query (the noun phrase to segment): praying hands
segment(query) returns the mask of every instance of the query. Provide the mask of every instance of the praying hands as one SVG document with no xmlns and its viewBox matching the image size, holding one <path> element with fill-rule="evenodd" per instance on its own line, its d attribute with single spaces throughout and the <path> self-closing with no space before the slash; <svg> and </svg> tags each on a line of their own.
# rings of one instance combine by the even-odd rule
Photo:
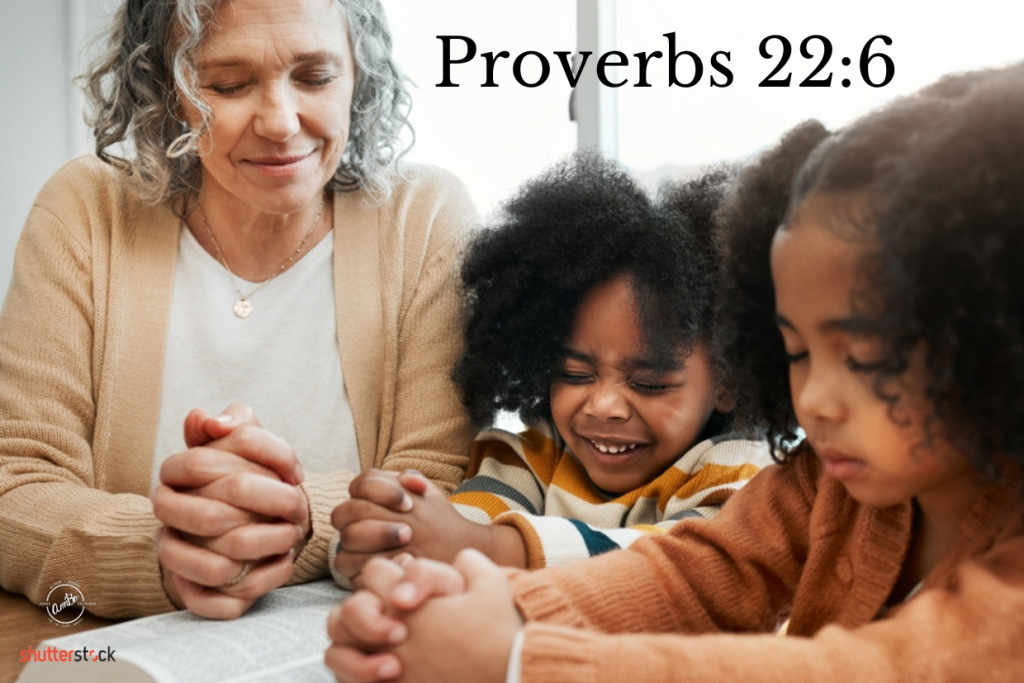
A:
<svg viewBox="0 0 1024 683">
<path fill-rule="evenodd" d="M 398 562 L 379 558 L 368 561 L 361 574 L 363 588 L 332 611 L 327 624 L 332 643 L 325 655 L 326 664 L 342 683 L 373 683 L 396 680 L 404 682 L 470 680 L 485 683 L 501 683 L 505 680 L 512 643 L 523 622 L 515 607 L 506 572 L 475 550 L 461 551 L 452 565 L 421 559 Z"/>
</svg>

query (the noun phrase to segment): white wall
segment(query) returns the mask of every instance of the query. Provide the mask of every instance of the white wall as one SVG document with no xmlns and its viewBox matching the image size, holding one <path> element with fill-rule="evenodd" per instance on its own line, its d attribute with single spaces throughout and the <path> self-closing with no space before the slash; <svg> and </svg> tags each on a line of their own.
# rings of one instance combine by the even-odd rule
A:
<svg viewBox="0 0 1024 683">
<path fill-rule="evenodd" d="M 3 20 L 0 24 L 0 133 L 5 139 L 5 153 L 0 164 L 0 295 L 5 295 L 10 277 L 14 246 L 35 195 L 46 178 L 61 166 L 72 154 L 72 138 L 69 122 L 68 72 L 66 55 L 67 15 L 65 0 L 34 0 L 26 2 L 8 0 L 4 3 Z"/>
<path fill-rule="evenodd" d="M 71 86 L 71 75 L 78 70 L 78 54 L 83 37 L 105 17 L 105 0 L 4 0 L 0 25 L 0 133 L 3 137 L 3 156 L 0 160 L 0 300 L 5 296 L 10 278 L 15 244 L 35 196 L 48 177 L 67 161 L 86 150 L 79 98 Z"/>
</svg>

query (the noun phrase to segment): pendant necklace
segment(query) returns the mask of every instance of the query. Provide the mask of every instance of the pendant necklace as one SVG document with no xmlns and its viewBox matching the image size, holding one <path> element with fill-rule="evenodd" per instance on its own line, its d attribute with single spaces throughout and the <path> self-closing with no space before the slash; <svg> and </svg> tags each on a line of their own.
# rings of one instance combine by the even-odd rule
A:
<svg viewBox="0 0 1024 683">
<path fill-rule="evenodd" d="M 312 224 L 295 250 L 270 277 L 260 283 L 251 291 L 247 294 L 243 294 L 236 280 L 234 273 L 230 268 L 207 219 L 201 203 L 197 202 L 197 206 L 211 240 L 217 252 L 218 258 L 225 269 L 239 298 L 233 305 L 233 311 L 237 317 L 244 319 L 250 316 L 253 307 L 249 300 L 255 293 L 285 270 L 290 263 L 298 256 L 320 222 L 325 202 L 322 200 L 319 210 Z"/>
</svg>

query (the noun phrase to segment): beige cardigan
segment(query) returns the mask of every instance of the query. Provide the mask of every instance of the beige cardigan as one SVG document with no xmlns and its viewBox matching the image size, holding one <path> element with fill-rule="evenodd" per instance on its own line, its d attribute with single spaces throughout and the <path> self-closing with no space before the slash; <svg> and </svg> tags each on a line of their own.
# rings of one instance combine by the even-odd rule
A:
<svg viewBox="0 0 1024 683">
<path fill-rule="evenodd" d="M 111 617 L 140 616 L 174 609 L 163 589 L 153 538 L 157 524 L 148 495 L 161 392 L 164 353 L 181 222 L 166 205 L 146 206 L 135 199 L 116 172 L 92 156 L 71 161 L 48 182 L 35 202 L 16 250 L 13 279 L 0 319 L 0 586 L 42 602 L 55 582 L 76 581 L 95 614 Z M 418 468 L 445 490 L 453 490 L 463 477 L 473 433 L 449 375 L 461 338 L 457 259 L 462 235 L 478 218 L 464 188 L 454 176 L 435 168 L 410 165 L 388 203 L 371 207 L 361 191 L 334 195 L 334 272 L 339 350 L 363 468 Z M 308 476 L 303 486 L 310 502 L 313 538 L 296 561 L 294 582 L 325 576 L 330 512 L 346 495 L 352 472 Z"/>
</svg>

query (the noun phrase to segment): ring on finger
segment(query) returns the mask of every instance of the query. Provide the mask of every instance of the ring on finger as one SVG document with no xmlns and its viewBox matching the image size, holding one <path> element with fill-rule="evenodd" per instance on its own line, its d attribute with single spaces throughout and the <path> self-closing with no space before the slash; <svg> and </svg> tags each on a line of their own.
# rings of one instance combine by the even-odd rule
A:
<svg viewBox="0 0 1024 683">
<path fill-rule="evenodd" d="M 231 580 L 222 585 L 226 587 L 234 586 L 244 580 L 252 568 L 252 562 L 246 559 L 239 574 Z"/>
</svg>

